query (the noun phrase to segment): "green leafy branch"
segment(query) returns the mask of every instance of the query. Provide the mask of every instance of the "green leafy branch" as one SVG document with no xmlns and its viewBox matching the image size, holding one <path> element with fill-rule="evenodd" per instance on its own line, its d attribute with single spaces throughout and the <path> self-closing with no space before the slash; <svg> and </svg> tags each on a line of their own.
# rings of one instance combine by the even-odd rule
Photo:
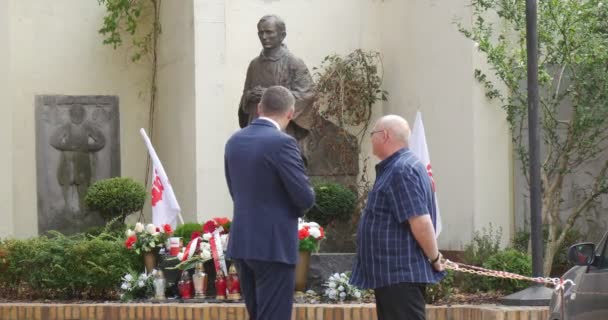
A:
<svg viewBox="0 0 608 320">
<path fill-rule="evenodd" d="M 543 186 L 543 222 L 549 226 L 544 272 L 549 275 L 555 253 L 578 218 L 593 207 L 601 196 L 608 192 L 608 161 L 600 161 L 599 166 L 593 166 L 608 149 L 608 10 L 600 0 L 572 1 L 548 0 L 538 2 L 539 82 L 543 156 L 541 177 Z M 474 71 L 474 77 L 485 87 L 487 98 L 499 101 L 506 114 L 506 118 L 510 126 L 515 149 L 527 179 L 528 156 L 527 135 L 527 93 L 526 89 L 527 59 L 525 5 L 525 0 L 474 0 L 470 3 L 473 10 L 473 21 L 471 25 L 458 24 L 460 32 L 474 43 L 477 48 L 485 57 L 490 67 L 491 76 L 479 69 Z M 576 174 L 584 174 L 590 177 L 590 182 L 584 189 L 582 197 L 567 205 L 564 184 Z M 564 211 L 566 219 L 562 221 Z"/>
</svg>

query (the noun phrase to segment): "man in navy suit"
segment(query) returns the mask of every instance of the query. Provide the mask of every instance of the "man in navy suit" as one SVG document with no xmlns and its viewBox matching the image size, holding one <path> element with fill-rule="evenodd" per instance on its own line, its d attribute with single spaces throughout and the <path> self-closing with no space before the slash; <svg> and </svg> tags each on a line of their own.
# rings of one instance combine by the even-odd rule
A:
<svg viewBox="0 0 608 320">
<path fill-rule="evenodd" d="M 227 251 L 227 257 L 235 260 L 240 278 L 243 296 L 251 319 L 262 320 L 266 319 L 281 320 L 291 319 L 295 279 L 295 267 L 298 251 L 298 234 L 297 229 L 298 219 L 313 205 L 315 196 L 305 170 L 300 151 L 296 140 L 284 132 L 293 116 L 295 100 L 291 92 L 282 86 L 273 86 L 265 90 L 258 106 L 259 117 L 248 126 L 234 134 L 228 141 L 225 148 L 225 172 L 227 184 L 233 201 L 233 217 Z"/>
</svg>

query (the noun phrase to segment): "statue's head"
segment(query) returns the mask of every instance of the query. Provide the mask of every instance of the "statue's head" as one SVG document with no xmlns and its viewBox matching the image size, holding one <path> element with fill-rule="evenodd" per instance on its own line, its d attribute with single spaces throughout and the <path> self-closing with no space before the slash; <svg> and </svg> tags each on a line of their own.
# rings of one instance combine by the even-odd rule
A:
<svg viewBox="0 0 608 320">
<path fill-rule="evenodd" d="M 286 36 L 286 29 L 284 21 L 276 15 L 266 15 L 261 18 L 257 25 L 258 31 L 258 36 L 262 45 L 264 49 L 272 49 L 280 46 L 285 38 Z"/>
<path fill-rule="evenodd" d="M 85 111 L 82 105 L 76 104 L 70 108 L 69 112 L 72 123 L 76 124 L 80 124 L 84 121 L 85 115 Z"/>
</svg>

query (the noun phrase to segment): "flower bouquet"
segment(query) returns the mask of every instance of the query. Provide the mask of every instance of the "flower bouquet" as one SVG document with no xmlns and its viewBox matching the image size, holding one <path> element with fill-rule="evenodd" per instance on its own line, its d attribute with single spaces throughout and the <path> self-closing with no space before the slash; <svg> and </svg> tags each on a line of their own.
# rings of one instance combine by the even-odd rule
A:
<svg viewBox="0 0 608 320">
<path fill-rule="evenodd" d="M 320 241 L 325 238 L 324 230 L 318 223 L 314 222 L 306 222 L 302 219 L 300 219 L 298 225 L 299 250 L 302 251 L 309 251 L 307 252 L 317 251 L 319 248 Z"/>
<path fill-rule="evenodd" d="M 231 220 L 229 218 L 221 217 L 215 217 L 210 220 L 206 221 L 203 225 L 202 230 L 203 228 L 203 234 L 212 234 L 216 229 L 221 228 L 220 230 L 220 234 L 228 234 L 230 229 L 231 224 Z"/>
<path fill-rule="evenodd" d="M 120 299 L 123 301 L 129 301 L 135 299 L 141 299 L 146 298 L 153 295 L 153 277 L 154 273 L 150 276 L 145 273 L 139 274 L 131 272 L 124 275 L 122 279 L 122 283 L 120 289 Z"/>
<path fill-rule="evenodd" d="M 362 295 L 360 290 L 354 286 L 349 283 L 349 275 L 345 273 L 335 273 L 334 275 L 330 276 L 328 280 L 322 285 L 328 288 L 324 291 L 324 296 L 331 300 L 336 301 L 355 300 L 359 300 Z"/>
<path fill-rule="evenodd" d="M 125 245 L 127 249 L 134 250 L 137 254 L 141 254 L 145 252 L 151 252 L 157 250 L 161 247 L 163 247 L 166 240 L 173 232 L 171 226 L 167 224 L 158 227 L 153 224 L 149 224 L 145 226 L 141 223 L 137 222 L 133 230 L 129 229 L 126 232 L 127 239 L 125 241 Z"/>
<path fill-rule="evenodd" d="M 180 262 L 175 268 L 182 270 L 193 269 L 197 262 L 205 262 L 213 259 L 211 240 L 215 233 L 219 234 L 219 241 L 223 252 L 227 247 L 228 237 L 231 221 L 227 218 L 219 218 L 217 217 L 207 221 L 203 224 L 201 232 L 193 232 L 190 241 L 186 247 L 178 254 L 177 258 Z"/>
</svg>

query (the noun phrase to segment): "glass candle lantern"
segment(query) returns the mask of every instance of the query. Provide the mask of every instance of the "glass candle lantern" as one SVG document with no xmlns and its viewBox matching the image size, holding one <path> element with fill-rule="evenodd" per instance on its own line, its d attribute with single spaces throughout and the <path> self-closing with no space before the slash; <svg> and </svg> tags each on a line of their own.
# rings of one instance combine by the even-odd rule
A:
<svg viewBox="0 0 608 320">
<path fill-rule="evenodd" d="M 180 295 L 182 299 L 190 299 L 192 298 L 193 290 L 193 284 L 189 273 L 188 270 L 183 270 L 185 271 L 182 271 L 181 277 L 178 283 L 178 288 Z"/>
<path fill-rule="evenodd" d="M 165 299 L 166 279 L 165 279 L 162 271 L 158 270 L 154 276 L 153 285 L 154 285 L 155 295 L 155 299 L 159 300 L 163 300 Z"/>
<path fill-rule="evenodd" d="M 195 292 L 195 298 L 204 298 L 206 294 L 207 288 L 207 284 L 208 280 L 207 275 L 203 270 L 203 263 L 201 262 L 196 263 L 195 272 L 193 275 L 193 280 Z"/>
</svg>

